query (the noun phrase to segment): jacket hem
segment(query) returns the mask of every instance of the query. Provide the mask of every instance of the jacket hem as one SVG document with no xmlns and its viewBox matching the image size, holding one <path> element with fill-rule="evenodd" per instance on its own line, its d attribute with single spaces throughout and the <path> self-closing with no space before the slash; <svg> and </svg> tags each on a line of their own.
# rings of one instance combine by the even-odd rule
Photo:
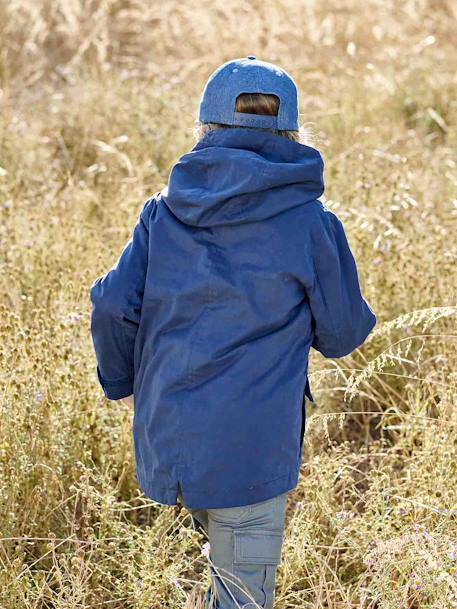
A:
<svg viewBox="0 0 457 609">
<path fill-rule="evenodd" d="M 216 493 L 214 492 L 194 490 L 190 491 L 180 482 L 185 505 L 188 509 L 214 509 L 234 507 L 239 507 L 268 500 L 276 496 L 294 489 L 298 484 L 301 462 L 297 467 L 287 474 L 268 482 L 234 490 L 222 490 Z M 174 488 L 156 486 L 152 481 L 138 479 L 141 487 L 145 494 L 152 500 L 165 505 L 178 505 L 178 480 Z"/>
</svg>

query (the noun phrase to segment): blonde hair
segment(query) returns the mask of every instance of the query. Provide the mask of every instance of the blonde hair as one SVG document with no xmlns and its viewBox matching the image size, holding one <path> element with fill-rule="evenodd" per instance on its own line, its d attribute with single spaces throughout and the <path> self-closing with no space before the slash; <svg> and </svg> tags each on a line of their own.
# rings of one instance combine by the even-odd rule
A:
<svg viewBox="0 0 457 609">
<path fill-rule="evenodd" d="M 251 93 L 243 93 L 237 97 L 235 111 L 256 114 L 277 116 L 279 109 L 279 98 L 273 94 Z M 270 129 L 260 129 L 262 131 L 267 131 L 285 137 L 290 140 L 307 145 L 313 145 L 317 138 L 310 126 L 301 125 L 299 131 Z M 193 130 L 194 136 L 197 141 L 201 140 L 206 134 L 217 129 L 230 128 L 237 126 L 218 123 L 203 123 L 196 119 Z M 242 127 L 248 129 L 259 129 L 253 127 Z"/>
</svg>

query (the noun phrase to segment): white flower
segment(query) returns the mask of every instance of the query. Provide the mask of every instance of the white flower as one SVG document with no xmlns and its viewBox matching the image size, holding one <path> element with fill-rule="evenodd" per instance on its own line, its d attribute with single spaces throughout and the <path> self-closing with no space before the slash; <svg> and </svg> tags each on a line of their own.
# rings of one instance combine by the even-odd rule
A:
<svg viewBox="0 0 457 609">
<path fill-rule="evenodd" d="M 207 557 L 205 558 L 209 558 L 210 554 L 210 544 L 209 542 L 205 542 L 202 547 L 201 550 L 201 555 Z"/>
</svg>

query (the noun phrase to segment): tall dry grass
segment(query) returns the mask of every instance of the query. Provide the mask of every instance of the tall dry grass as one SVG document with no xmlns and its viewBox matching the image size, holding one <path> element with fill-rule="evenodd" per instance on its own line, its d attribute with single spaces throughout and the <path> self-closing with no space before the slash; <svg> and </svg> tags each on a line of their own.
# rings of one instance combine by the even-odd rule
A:
<svg viewBox="0 0 457 609">
<path fill-rule="evenodd" d="M 97 383 L 89 327 L 89 284 L 113 263 L 129 236 L 144 199 L 164 185 L 173 162 L 193 144 L 192 129 L 201 90 L 210 72 L 225 59 L 252 54 L 286 66 L 300 85 L 302 121 L 314 125 L 326 163 L 327 203 L 344 219 L 359 265 L 364 292 L 378 314 L 379 326 L 361 350 L 338 361 L 311 355 L 311 379 L 317 406 L 309 405 L 302 479 L 289 500 L 286 537 L 277 585 L 278 609 L 450 609 L 457 606 L 457 352 L 456 311 L 457 275 L 456 6 L 453 0 L 252 1 L 148 2 L 141 0 L 0 0 L 0 156 L 1 252 L 0 603 L 1 609 L 191 608 L 208 582 L 207 559 L 199 553 L 204 540 L 183 509 L 160 506 L 138 492 L 134 469 L 130 412 L 104 398 Z"/>
</svg>

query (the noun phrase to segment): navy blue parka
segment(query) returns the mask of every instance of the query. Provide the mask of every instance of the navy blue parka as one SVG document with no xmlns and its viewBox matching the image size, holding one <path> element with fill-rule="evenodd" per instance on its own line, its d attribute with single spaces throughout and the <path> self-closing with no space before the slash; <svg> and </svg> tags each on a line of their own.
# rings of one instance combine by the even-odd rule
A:
<svg viewBox="0 0 457 609">
<path fill-rule="evenodd" d="M 167 185 L 144 202 L 131 238 L 110 271 L 96 279 L 89 292 L 92 305 L 91 330 L 97 361 L 97 376 L 107 398 L 115 400 L 134 394 L 133 433 L 138 480 L 144 493 L 161 504 L 176 505 L 179 484 L 188 508 L 223 508 L 260 502 L 296 487 L 302 458 L 306 411 L 305 395 L 312 400 L 308 379 L 308 357 L 311 346 L 328 358 L 340 358 L 360 347 L 377 322 L 375 314 L 361 292 L 356 263 L 340 218 L 319 200 L 324 191 L 323 160 L 319 150 L 266 131 L 237 127 L 211 131 L 173 166 Z"/>
</svg>

